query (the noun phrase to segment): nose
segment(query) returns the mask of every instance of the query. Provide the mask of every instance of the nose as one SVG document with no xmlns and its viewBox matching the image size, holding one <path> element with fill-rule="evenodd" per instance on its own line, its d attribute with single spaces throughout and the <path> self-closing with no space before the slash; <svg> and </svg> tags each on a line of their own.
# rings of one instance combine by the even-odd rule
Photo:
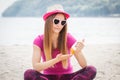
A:
<svg viewBox="0 0 120 80">
<path fill-rule="evenodd" d="M 60 21 L 57 25 L 59 27 L 61 27 L 62 26 Z"/>
</svg>

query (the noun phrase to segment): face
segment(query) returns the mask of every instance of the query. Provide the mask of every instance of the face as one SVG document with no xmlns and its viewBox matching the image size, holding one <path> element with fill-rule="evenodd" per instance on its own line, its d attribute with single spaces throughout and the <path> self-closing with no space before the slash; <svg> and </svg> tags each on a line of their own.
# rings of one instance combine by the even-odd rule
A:
<svg viewBox="0 0 120 80">
<path fill-rule="evenodd" d="M 66 22 L 65 18 L 63 14 L 57 14 L 53 20 L 53 32 L 59 34 L 57 33 L 61 33 L 60 32 L 63 28 L 66 23 Z"/>
</svg>

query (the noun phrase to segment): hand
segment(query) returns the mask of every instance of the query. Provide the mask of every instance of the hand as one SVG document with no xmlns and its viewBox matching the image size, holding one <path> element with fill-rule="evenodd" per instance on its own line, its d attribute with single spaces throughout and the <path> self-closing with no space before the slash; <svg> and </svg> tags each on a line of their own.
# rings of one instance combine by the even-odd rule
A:
<svg viewBox="0 0 120 80">
<path fill-rule="evenodd" d="M 58 61 L 61 61 L 69 58 L 73 55 L 71 54 L 66 54 L 64 55 L 61 53 L 57 55 L 56 58 Z"/>
<path fill-rule="evenodd" d="M 84 39 L 81 41 L 77 42 L 76 46 L 75 44 L 76 49 L 76 53 L 78 53 L 84 48 L 84 44 L 85 40 Z"/>
</svg>

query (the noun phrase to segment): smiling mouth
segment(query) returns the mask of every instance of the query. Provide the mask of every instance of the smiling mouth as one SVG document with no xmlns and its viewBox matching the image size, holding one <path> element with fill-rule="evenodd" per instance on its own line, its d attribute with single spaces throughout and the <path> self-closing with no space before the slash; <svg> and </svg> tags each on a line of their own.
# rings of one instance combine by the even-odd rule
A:
<svg viewBox="0 0 120 80">
<path fill-rule="evenodd" d="M 55 29 L 60 30 L 59 28 L 55 28 Z"/>
</svg>

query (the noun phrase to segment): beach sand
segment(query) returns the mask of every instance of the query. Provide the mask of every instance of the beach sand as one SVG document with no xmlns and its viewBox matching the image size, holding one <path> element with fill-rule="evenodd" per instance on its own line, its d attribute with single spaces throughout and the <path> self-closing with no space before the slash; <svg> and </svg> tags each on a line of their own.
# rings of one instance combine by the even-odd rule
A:
<svg viewBox="0 0 120 80">
<path fill-rule="evenodd" d="M 120 44 L 88 44 L 90 45 L 86 45 L 83 51 L 88 63 L 88 65 L 92 65 L 96 67 L 97 69 L 97 74 L 95 79 L 93 80 L 119 80 L 120 78 Z M 25 70 L 32 68 L 31 60 L 32 54 L 32 45 L 0 45 L 0 80 L 23 80 L 23 75 Z M 71 59 L 73 67 L 74 67 L 74 71 L 79 70 L 80 68 L 77 62 L 73 56 Z"/>
</svg>

